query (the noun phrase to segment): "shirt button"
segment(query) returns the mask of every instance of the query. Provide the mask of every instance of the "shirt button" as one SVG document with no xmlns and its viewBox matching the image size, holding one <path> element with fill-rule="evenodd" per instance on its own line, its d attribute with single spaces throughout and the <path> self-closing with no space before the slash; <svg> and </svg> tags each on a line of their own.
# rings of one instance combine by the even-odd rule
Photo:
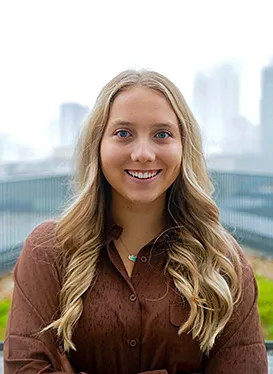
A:
<svg viewBox="0 0 273 374">
<path fill-rule="evenodd" d="M 129 345 L 132 347 L 136 347 L 137 343 L 138 342 L 134 339 L 133 339 L 129 341 Z"/>
<path fill-rule="evenodd" d="M 140 259 L 141 262 L 143 263 L 147 262 L 147 257 L 146 256 L 142 256 Z"/>
<path fill-rule="evenodd" d="M 136 296 L 133 294 L 132 293 L 129 297 L 129 300 L 133 302 L 136 301 Z"/>
</svg>

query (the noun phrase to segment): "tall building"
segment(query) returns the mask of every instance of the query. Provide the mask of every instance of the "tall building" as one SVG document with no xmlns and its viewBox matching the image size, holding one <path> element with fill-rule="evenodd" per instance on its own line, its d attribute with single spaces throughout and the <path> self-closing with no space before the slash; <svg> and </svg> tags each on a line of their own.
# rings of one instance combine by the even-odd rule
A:
<svg viewBox="0 0 273 374">
<path fill-rule="evenodd" d="M 50 120 L 47 131 L 47 135 L 48 139 L 47 139 L 51 147 L 54 147 L 59 145 L 60 139 L 60 132 L 59 119 L 55 118 L 55 119 Z"/>
<path fill-rule="evenodd" d="M 198 72 L 195 77 L 193 89 L 193 105 L 194 113 L 201 128 L 208 122 L 208 104 L 207 106 L 208 98 L 208 93 L 209 77 L 205 74 L 201 72 Z"/>
<path fill-rule="evenodd" d="M 10 161 L 16 162 L 19 161 L 27 161 L 33 159 L 35 156 L 35 150 L 28 146 L 24 145 L 24 144 L 14 140 L 10 134 L 6 133 L 0 133 L 0 163 L 2 162 L 4 163 Z"/>
<path fill-rule="evenodd" d="M 260 115 L 261 137 L 261 149 L 263 158 L 266 163 L 270 164 L 272 169 L 273 155 L 273 64 L 272 64 L 262 69 L 261 84 L 261 100 Z"/>
<path fill-rule="evenodd" d="M 59 125 L 60 133 L 60 146 L 63 147 L 73 148 L 76 143 L 78 137 L 79 131 L 80 126 L 85 116 L 89 110 L 89 108 L 81 105 L 77 103 L 63 103 L 60 107 Z"/>
<path fill-rule="evenodd" d="M 209 147 L 207 126 L 209 122 L 208 119 L 208 106 L 207 102 L 208 92 L 208 78 L 203 72 L 198 72 L 195 77 L 193 88 L 193 112 L 196 118 L 201 130 L 204 148 L 205 153 L 210 151 Z"/>
<path fill-rule="evenodd" d="M 223 145 L 223 153 L 235 155 L 252 154 L 259 154 L 260 143 L 259 132 L 259 127 L 254 125 L 243 116 L 235 117 L 230 124 L 229 130 L 230 129 L 228 136 L 226 136 Z"/>
<path fill-rule="evenodd" d="M 219 148 L 223 149 L 226 142 L 230 142 L 230 136 L 234 137 L 234 133 L 231 135 L 231 130 L 234 119 L 239 117 L 239 104 L 240 96 L 239 77 L 234 67 L 228 64 L 223 64 L 213 68 L 208 74 L 200 73 L 196 75 L 193 92 L 193 110 L 196 115 L 207 141 L 209 148 Z"/>
</svg>

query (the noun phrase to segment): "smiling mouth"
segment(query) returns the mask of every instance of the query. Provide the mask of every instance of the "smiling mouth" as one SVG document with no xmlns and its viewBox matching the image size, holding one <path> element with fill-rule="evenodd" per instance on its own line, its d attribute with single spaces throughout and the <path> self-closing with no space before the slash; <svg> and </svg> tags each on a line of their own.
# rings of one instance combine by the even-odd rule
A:
<svg viewBox="0 0 273 374">
<path fill-rule="evenodd" d="M 125 170 L 128 175 L 137 179 L 151 179 L 153 178 L 161 172 L 161 169 L 158 170 L 147 171 L 139 172 L 141 171 L 137 171 Z"/>
</svg>

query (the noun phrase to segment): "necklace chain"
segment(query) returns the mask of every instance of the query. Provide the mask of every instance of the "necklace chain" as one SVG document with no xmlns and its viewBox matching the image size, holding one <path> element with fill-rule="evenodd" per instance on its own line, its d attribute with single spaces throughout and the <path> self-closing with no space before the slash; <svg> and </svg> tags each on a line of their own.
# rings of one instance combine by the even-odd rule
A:
<svg viewBox="0 0 273 374">
<path fill-rule="evenodd" d="M 129 252 L 128 248 L 127 248 L 120 235 L 120 239 L 119 237 L 121 243 L 127 252 L 128 254 L 127 258 L 131 261 L 134 262 L 136 262 L 137 256 L 138 255 L 135 255 Z"/>
</svg>

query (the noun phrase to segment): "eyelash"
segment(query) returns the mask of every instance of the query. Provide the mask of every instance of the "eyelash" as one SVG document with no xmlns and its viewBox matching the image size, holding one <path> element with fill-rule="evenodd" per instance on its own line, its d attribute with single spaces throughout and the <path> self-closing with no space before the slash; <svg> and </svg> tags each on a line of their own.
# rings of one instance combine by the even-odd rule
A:
<svg viewBox="0 0 273 374">
<path fill-rule="evenodd" d="M 124 133 L 130 134 L 129 131 L 125 130 L 119 130 L 117 131 L 113 134 L 117 136 L 121 139 L 128 139 L 129 137 L 130 136 L 122 137 L 118 135 L 123 132 Z M 163 133 L 168 135 L 167 137 L 163 138 L 158 138 L 156 139 L 164 140 L 170 137 L 172 137 L 172 135 L 169 131 L 163 130 L 160 131 L 155 134 L 157 135 Z"/>
<path fill-rule="evenodd" d="M 126 137 L 120 137 L 119 134 L 123 132 L 124 133 L 130 134 L 129 133 L 129 131 L 125 130 L 119 130 L 115 132 L 114 135 L 118 136 L 120 138 L 125 138 L 123 139 L 128 138 L 128 136 Z"/>
</svg>

